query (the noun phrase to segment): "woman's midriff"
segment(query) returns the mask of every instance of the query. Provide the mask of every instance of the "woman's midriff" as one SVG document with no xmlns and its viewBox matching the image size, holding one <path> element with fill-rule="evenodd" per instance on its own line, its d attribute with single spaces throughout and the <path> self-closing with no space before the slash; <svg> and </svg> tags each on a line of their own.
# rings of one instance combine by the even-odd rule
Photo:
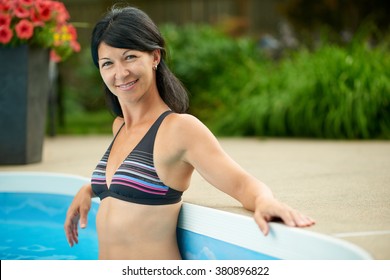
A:
<svg viewBox="0 0 390 280">
<path fill-rule="evenodd" d="M 179 259 L 181 258 L 177 243 L 176 234 L 177 219 L 180 211 L 181 203 L 166 205 L 145 205 L 132 203 L 109 197 L 106 197 L 100 204 L 96 219 L 96 223 L 99 242 L 99 259 Z"/>
</svg>

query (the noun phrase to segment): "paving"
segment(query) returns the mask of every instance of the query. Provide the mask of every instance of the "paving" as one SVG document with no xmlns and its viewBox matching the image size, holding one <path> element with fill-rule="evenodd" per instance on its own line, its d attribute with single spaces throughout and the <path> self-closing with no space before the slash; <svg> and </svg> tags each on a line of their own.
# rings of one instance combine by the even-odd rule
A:
<svg viewBox="0 0 390 280">
<path fill-rule="evenodd" d="M 227 153 L 249 172 L 269 185 L 277 198 L 314 218 L 317 222 L 315 226 L 307 229 L 339 238 L 360 246 L 372 255 L 374 259 L 383 259 L 390 260 L 390 141 L 340 141 L 293 139 L 222 138 L 220 142 Z M 89 177 L 111 140 L 111 136 L 58 136 L 45 139 L 43 159 L 40 163 L 24 165 L 0 166 L 0 171 L 28 171 L 55 172 Z M 251 213 L 243 209 L 238 202 L 207 183 L 199 174 L 194 173 L 190 189 L 184 195 L 184 200 L 191 203 L 251 216 Z"/>
</svg>

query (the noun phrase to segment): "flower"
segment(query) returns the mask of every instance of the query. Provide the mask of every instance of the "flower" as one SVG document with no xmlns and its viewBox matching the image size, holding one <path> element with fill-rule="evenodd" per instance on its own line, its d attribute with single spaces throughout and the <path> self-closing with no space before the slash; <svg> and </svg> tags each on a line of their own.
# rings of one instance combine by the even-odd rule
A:
<svg viewBox="0 0 390 280">
<path fill-rule="evenodd" d="M 69 22 L 70 16 L 65 6 L 62 2 L 49 0 L 0 0 L 0 46 L 16 46 L 26 44 L 50 49 L 52 59 L 57 62 L 62 61 L 69 57 L 72 53 L 80 51 L 80 45 L 77 41 L 77 32 L 74 26 Z"/>
<path fill-rule="evenodd" d="M 15 26 L 15 30 L 17 35 L 20 39 L 29 39 L 33 36 L 34 28 L 33 24 L 29 21 L 25 19 L 20 20 Z"/>
</svg>

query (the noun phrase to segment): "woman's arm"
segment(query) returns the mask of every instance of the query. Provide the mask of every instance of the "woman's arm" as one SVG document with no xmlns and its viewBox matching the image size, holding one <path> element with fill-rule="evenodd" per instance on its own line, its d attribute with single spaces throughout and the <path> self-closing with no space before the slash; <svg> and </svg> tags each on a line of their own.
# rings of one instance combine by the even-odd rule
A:
<svg viewBox="0 0 390 280">
<path fill-rule="evenodd" d="M 181 140 L 185 150 L 184 157 L 184 161 L 191 165 L 211 184 L 239 201 L 246 209 L 254 212 L 254 217 L 258 225 L 264 234 L 268 234 L 269 228 L 267 222 L 274 218 L 278 218 L 282 219 L 284 223 L 290 226 L 306 227 L 315 224 L 313 220 L 274 198 L 272 192 L 268 186 L 248 173 L 227 155 L 223 150 L 214 135 L 210 132 L 208 128 L 195 118 L 190 116 L 186 116 L 184 121 L 186 124 L 181 127 Z"/>
<path fill-rule="evenodd" d="M 88 213 L 91 207 L 91 199 L 96 196 L 93 192 L 92 187 L 90 183 L 83 185 L 75 196 L 70 206 L 69 206 L 64 224 L 65 233 L 69 244 L 72 248 L 73 245 L 78 243 L 78 224 L 80 224 L 80 228 L 85 228 L 87 225 L 87 219 Z M 112 128 L 113 134 L 115 136 L 120 127 L 123 123 L 123 118 L 117 117 L 113 122 Z"/>
<path fill-rule="evenodd" d="M 73 245 L 78 243 L 78 224 L 80 223 L 80 228 L 86 228 L 87 224 L 87 216 L 89 211 L 91 207 L 91 200 L 94 196 L 90 182 L 87 184 L 83 185 L 75 196 L 71 204 L 68 209 L 65 221 L 64 226 L 66 237 L 71 248 Z"/>
</svg>

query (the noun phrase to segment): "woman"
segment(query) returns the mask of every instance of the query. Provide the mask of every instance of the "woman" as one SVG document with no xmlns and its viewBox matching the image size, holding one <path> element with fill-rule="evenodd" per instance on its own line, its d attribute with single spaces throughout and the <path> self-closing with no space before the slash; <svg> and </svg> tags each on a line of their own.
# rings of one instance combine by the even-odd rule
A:
<svg viewBox="0 0 390 280">
<path fill-rule="evenodd" d="M 92 197 L 99 196 L 101 201 L 96 219 L 99 244 L 99 259 L 181 259 L 176 239 L 176 228 L 178 216 L 181 206 L 181 195 L 189 187 L 192 174 L 195 168 L 209 183 L 238 200 L 245 208 L 254 212 L 254 218 L 265 236 L 269 230 L 267 222 L 274 218 L 280 218 L 289 226 L 305 227 L 314 224 L 314 221 L 275 199 L 267 186 L 247 173 L 223 151 L 215 137 L 198 119 L 185 113 L 189 104 L 186 91 L 165 64 L 165 43 L 157 27 L 145 13 L 135 8 L 128 7 L 120 9 L 114 9 L 95 26 L 92 36 L 91 46 L 93 61 L 98 68 L 105 84 L 106 92 L 111 108 L 117 116 L 113 123 L 114 139 L 93 173 L 91 183 L 82 187 L 75 197 L 68 210 L 64 226 L 70 247 L 78 242 L 78 222 L 81 228 L 86 227 Z"/>
</svg>

